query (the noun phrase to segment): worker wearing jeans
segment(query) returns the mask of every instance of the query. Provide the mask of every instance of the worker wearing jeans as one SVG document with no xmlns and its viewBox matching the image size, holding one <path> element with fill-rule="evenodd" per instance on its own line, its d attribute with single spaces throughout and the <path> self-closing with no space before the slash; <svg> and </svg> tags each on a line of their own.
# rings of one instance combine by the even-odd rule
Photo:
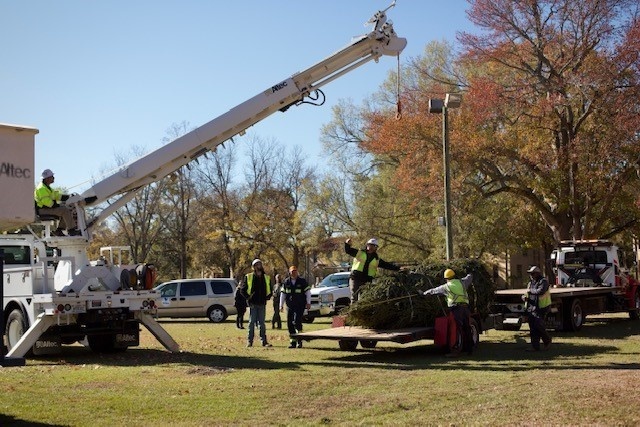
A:
<svg viewBox="0 0 640 427">
<path fill-rule="evenodd" d="M 252 264 L 253 272 L 245 275 L 242 285 L 242 292 L 249 304 L 249 321 L 247 343 L 247 347 L 253 347 L 256 323 L 258 325 L 262 346 L 271 347 L 267 340 L 265 322 L 267 301 L 272 297 L 270 277 L 264 273 L 264 271 L 261 260 L 255 258 Z"/>
</svg>

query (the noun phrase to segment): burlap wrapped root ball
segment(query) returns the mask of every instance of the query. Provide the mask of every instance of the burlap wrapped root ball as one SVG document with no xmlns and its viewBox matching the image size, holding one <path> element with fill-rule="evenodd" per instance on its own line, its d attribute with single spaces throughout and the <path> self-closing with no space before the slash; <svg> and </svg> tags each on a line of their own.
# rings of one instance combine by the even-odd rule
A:
<svg viewBox="0 0 640 427">
<path fill-rule="evenodd" d="M 416 326 L 433 326 L 435 318 L 446 314 L 446 299 L 441 296 L 422 296 L 423 291 L 445 283 L 443 276 L 445 269 L 450 268 L 456 272 L 458 279 L 469 273 L 473 274 L 473 284 L 469 287 L 470 307 L 472 312 L 478 312 L 483 319 L 487 314 L 494 296 L 495 284 L 482 264 L 476 260 L 464 259 L 445 264 L 423 264 L 411 273 L 403 271 L 381 276 L 361 289 L 359 301 L 351 306 L 346 312 L 348 324 L 377 329 L 395 329 Z"/>
</svg>

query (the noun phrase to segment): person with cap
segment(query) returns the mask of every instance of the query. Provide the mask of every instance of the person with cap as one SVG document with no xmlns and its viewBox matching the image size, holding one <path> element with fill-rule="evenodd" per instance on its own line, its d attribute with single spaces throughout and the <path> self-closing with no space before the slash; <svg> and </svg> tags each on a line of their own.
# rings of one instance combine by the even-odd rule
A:
<svg viewBox="0 0 640 427">
<path fill-rule="evenodd" d="M 540 341 L 542 340 L 544 350 L 548 349 L 552 341 L 552 339 L 546 330 L 544 319 L 551 303 L 551 297 L 549 284 L 546 278 L 543 276 L 540 268 L 536 266 L 532 266 L 526 271 L 531 275 L 526 294 L 522 296 L 525 303 L 525 310 L 527 314 L 532 348 L 526 350 L 531 351 L 537 351 L 541 350 Z"/>
<path fill-rule="evenodd" d="M 42 179 L 34 191 L 34 197 L 37 215 L 48 215 L 57 217 L 60 219 L 58 227 L 53 233 L 56 236 L 64 236 L 63 229 L 67 230 L 68 235 L 73 236 L 81 235 L 81 233 L 77 228 L 76 222 L 73 215 L 73 211 L 68 207 L 61 205 L 61 201 L 66 201 L 69 196 L 62 194 L 60 191 L 50 188 L 54 181 L 54 174 L 50 169 L 46 169 L 41 173 Z"/>
<path fill-rule="evenodd" d="M 455 344 L 451 347 L 451 352 L 446 355 L 449 357 L 458 357 L 463 350 L 471 356 L 473 348 L 473 336 L 471 328 L 470 319 L 471 315 L 469 305 L 468 287 L 471 285 L 473 278 L 470 273 L 461 279 L 456 278 L 454 270 L 450 269 L 446 269 L 444 273 L 446 283 L 440 286 L 428 290 L 423 293 L 425 295 L 445 295 L 447 300 L 447 304 L 454 320 L 455 328 L 451 327 L 449 329 L 450 333 L 449 342 L 453 343 L 457 343 L 457 331 L 461 331 L 462 343 L 462 347 Z"/>
<path fill-rule="evenodd" d="M 279 309 L 280 299 L 282 291 L 282 280 L 280 274 L 275 274 L 274 278 L 273 297 L 273 307 L 274 311 L 272 319 L 272 329 L 278 329 L 282 329 L 282 322 Z"/>
<path fill-rule="evenodd" d="M 284 281 L 280 298 L 280 311 L 284 310 L 285 303 L 287 307 L 287 324 L 290 337 L 290 344 L 289 348 L 302 348 L 302 340 L 293 339 L 293 334 L 302 332 L 302 320 L 305 309 L 309 310 L 311 301 L 311 287 L 305 278 L 299 276 L 296 265 L 289 268 L 289 277 Z"/>
<path fill-rule="evenodd" d="M 267 340 L 265 323 L 266 307 L 267 301 L 272 297 L 271 284 L 271 280 L 269 276 L 265 274 L 261 259 L 254 259 L 252 263 L 252 272 L 245 275 L 241 286 L 242 292 L 248 303 L 249 307 L 249 319 L 247 343 L 247 347 L 252 347 L 254 339 L 256 325 L 258 325 L 261 342 L 263 347 L 271 347 Z"/>
<path fill-rule="evenodd" d="M 378 242 L 376 238 L 372 238 L 367 241 L 365 249 L 356 249 L 351 246 L 351 239 L 345 240 L 345 252 L 349 255 L 354 257 L 349 280 L 349 284 L 351 292 L 351 302 L 352 304 L 358 301 L 360 291 L 362 286 L 371 282 L 376 277 L 378 268 L 386 269 L 396 271 L 401 270 L 399 267 L 380 258 L 377 252 L 378 246 Z"/>
</svg>

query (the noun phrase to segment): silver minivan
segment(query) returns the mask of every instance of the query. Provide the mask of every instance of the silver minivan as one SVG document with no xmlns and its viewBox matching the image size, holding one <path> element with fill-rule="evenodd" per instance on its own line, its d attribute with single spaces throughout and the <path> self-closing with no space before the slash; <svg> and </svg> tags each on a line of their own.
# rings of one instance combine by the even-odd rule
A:
<svg viewBox="0 0 640 427">
<path fill-rule="evenodd" d="M 211 321 L 216 323 L 224 321 L 228 315 L 238 314 L 234 304 L 234 293 L 238 283 L 232 278 L 203 278 L 201 279 L 183 279 L 166 282 L 159 285 L 154 288 L 160 295 L 160 299 L 157 305 L 157 317 L 206 317 Z"/>
</svg>

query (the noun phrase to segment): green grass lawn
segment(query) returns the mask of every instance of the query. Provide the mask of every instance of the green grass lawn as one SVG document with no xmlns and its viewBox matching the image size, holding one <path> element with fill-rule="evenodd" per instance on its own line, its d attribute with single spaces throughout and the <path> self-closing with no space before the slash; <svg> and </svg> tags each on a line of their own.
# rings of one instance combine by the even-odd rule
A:
<svg viewBox="0 0 640 427">
<path fill-rule="evenodd" d="M 590 318 L 578 334 L 552 333 L 554 343 L 548 352 L 526 353 L 528 333 L 526 329 L 516 332 L 490 330 L 481 336 L 481 344 L 473 356 L 449 361 L 429 340 L 406 346 L 381 342 L 375 350 L 340 351 L 335 341 L 316 340 L 306 343 L 303 349 L 289 349 L 287 330 L 267 330 L 273 348 L 246 347 L 246 330 L 235 329 L 234 317 L 219 325 L 203 319 L 160 321 L 182 347 L 180 355 L 167 352 L 146 330 L 141 335 L 141 346 L 118 354 L 98 355 L 79 345 L 66 347 L 62 355 L 28 359 L 26 367 L 0 367 L 0 425 L 35 423 L 78 426 L 151 425 L 466 425 L 533 425 L 541 424 L 584 425 L 640 425 L 640 400 L 634 388 L 640 381 L 640 324 L 621 314 Z M 305 330 L 330 328 L 330 319 L 318 319 Z"/>
</svg>

